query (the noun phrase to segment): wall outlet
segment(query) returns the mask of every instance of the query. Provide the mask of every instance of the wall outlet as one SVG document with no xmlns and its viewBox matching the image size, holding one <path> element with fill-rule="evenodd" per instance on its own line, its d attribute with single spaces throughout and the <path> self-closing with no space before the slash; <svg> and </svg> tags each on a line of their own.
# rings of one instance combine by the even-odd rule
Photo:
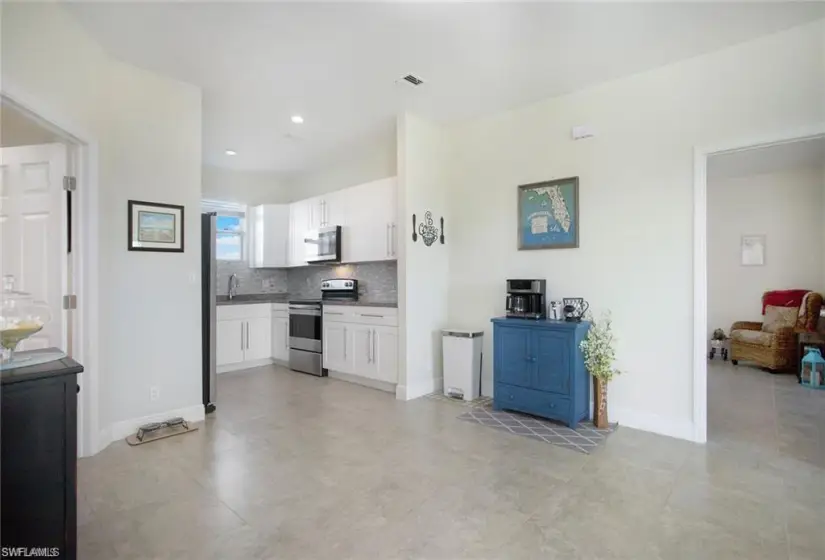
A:
<svg viewBox="0 0 825 560">
<path fill-rule="evenodd" d="M 151 401 L 155 401 L 159 400 L 160 396 L 160 387 L 158 386 L 151 386 L 150 389 L 150 399 Z"/>
</svg>

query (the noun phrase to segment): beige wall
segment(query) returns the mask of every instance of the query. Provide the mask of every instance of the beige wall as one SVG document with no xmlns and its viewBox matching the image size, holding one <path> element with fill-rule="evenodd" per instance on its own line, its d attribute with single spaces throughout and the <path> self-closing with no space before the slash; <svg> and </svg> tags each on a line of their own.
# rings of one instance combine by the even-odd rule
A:
<svg viewBox="0 0 825 560">
<path fill-rule="evenodd" d="M 0 102 L 0 147 L 12 147 L 43 144 L 62 141 L 59 136 L 7 104 Z"/>
<path fill-rule="evenodd" d="M 761 321 L 761 297 L 765 290 L 803 288 L 819 291 L 825 290 L 825 240 L 820 223 L 825 196 L 825 178 L 819 166 L 789 169 L 770 174 L 754 175 L 718 180 L 708 177 L 708 333 L 719 327 L 728 332 L 732 323 L 738 320 Z M 740 261 L 741 235 L 759 234 L 767 236 L 765 266 L 741 266 Z"/>
<path fill-rule="evenodd" d="M 546 278 L 550 297 L 579 296 L 589 300 L 596 315 L 608 309 L 613 311 L 619 366 L 625 373 L 611 384 L 610 410 L 612 419 L 624 424 L 681 437 L 693 437 L 693 148 L 825 122 L 825 21 L 820 21 L 692 59 L 514 110 L 463 123 L 452 129 L 452 179 L 449 192 L 451 220 L 447 222 L 450 267 L 449 320 L 485 329 L 484 388 L 491 390 L 492 336 L 489 319 L 504 312 L 504 279 L 516 277 Z M 570 175 L 580 177 L 580 249 L 517 251 L 516 186 Z M 569 137 L 572 125 L 590 124 L 597 133 L 593 139 L 574 141 Z"/>
<path fill-rule="evenodd" d="M 446 224 L 450 223 L 448 204 L 448 186 L 450 182 L 450 147 L 446 132 L 441 126 L 409 114 L 402 114 L 398 121 L 398 247 L 400 362 L 398 397 L 403 398 L 415 398 L 441 389 L 441 330 L 447 326 L 449 281 L 449 247 L 436 242 L 428 248 L 419 235 L 417 243 L 412 241 L 411 217 L 414 212 L 419 223 L 424 220 L 424 211 L 431 210 L 436 227 L 440 227 L 439 218 L 444 217 Z"/>
<path fill-rule="evenodd" d="M 14 98 L 25 98 L 33 108 L 60 117 L 69 131 L 97 143 L 97 167 L 92 170 L 99 188 L 96 201 L 81 194 L 79 204 L 97 213 L 99 231 L 89 230 L 89 222 L 80 223 L 84 235 L 93 238 L 100 271 L 85 269 L 80 273 L 89 290 L 98 294 L 98 316 L 89 318 L 86 346 L 94 345 L 100 356 L 99 363 L 87 362 L 85 376 L 96 371 L 99 381 L 96 413 L 99 417 L 99 434 L 91 434 L 104 445 L 134 429 L 149 416 L 180 413 L 192 420 L 203 414 L 201 384 L 200 257 L 201 135 L 201 93 L 198 88 L 124 64 L 108 56 L 58 3 L 9 3 L 2 5 L 2 88 Z M 184 205 L 185 209 L 185 253 L 144 253 L 127 251 L 127 201 L 132 199 Z M 160 388 L 158 400 L 149 399 L 152 385 Z M 82 391 L 81 399 L 92 398 Z"/>
<path fill-rule="evenodd" d="M 354 143 L 340 153 L 332 155 L 308 170 L 287 176 L 285 182 L 289 190 L 290 200 L 299 200 L 396 175 L 397 168 L 396 132 L 394 126 L 391 130 Z"/>
<path fill-rule="evenodd" d="M 204 166 L 202 170 L 202 198 L 252 205 L 267 203 L 284 203 L 290 201 L 290 192 L 280 175 L 274 172 L 262 171 L 247 171 L 226 169 L 210 166 Z"/>
</svg>

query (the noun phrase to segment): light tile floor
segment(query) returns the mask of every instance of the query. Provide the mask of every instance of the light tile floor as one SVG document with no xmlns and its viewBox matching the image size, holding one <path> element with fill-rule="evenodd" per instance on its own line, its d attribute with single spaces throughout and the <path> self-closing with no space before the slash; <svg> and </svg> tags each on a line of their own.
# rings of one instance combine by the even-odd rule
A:
<svg viewBox="0 0 825 560">
<path fill-rule="evenodd" d="M 126 558 L 177 559 L 456 559 L 645 558 L 678 559 L 825 559 L 825 474 L 821 455 L 822 395 L 797 397 L 795 384 L 752 370 L 713 367 L 709 375 L 712 441 L 706 447 L 621 427 L 598 453 L 588 456 L 455 419 L 464 409 L 452 403 L 426 398 L 402 404 L 387 394 L 336 380 L 314 378 L 273 366 L 220 375 L 218 412 L 197 432 L 133 448 L 119 442 L 79 464 L 79 558 L 85 560 Z M 812 405 L 800 419 L 795 401 Z M 818 443 L 802 443 L 815 432 Z"/>
</svg>

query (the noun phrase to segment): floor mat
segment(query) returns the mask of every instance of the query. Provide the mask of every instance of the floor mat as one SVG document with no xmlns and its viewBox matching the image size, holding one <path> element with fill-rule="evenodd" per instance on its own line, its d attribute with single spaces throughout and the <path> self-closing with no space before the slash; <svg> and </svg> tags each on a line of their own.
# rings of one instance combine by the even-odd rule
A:
<svg viewBox="0 0 825 560">
<path fill-rule="evenodd" d="M 473 407 L 461 414 L 458 418 L 514 434 L 534 439 L 583 453 L 589 454 L 605 442 L 608 436 L 618 428 L 618 424 L 612 424 L 606 429 L 597 429 L 591 422 L 579 423 L 575 430 L 557 422 L 519 413 L 493 410 L 490 405 L 480 407 Z"/>
</svg>

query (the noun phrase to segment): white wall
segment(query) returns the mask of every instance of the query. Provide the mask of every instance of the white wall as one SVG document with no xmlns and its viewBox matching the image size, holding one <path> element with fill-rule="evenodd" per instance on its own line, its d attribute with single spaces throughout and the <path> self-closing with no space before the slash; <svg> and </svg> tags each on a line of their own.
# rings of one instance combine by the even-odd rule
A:
<svg viewBox="0 0 825 560">
<path fill-rule="evenodd" d="M 392 130 L 361 140 L 350 145 L 343 151 L 333 155 L 309 169 L 287 176 L 285 182 L 289 190 L 290 201 L 294 201 L 397 175 L 397 165 L 396 132 L 394 128 Z"/>
<path fill-rule="evenodd" d="M 228 169 L 204 165 L 202 171 L 202 195 L 204 199 L 208 199 L 253 205 L 268 203 L 284 203 L 290 200 L 291 192 L 281 176 L 275 172 L 265 171 L 249 171 Z"/>
<path fill-rule="evenodd" d="M 721 327 L 728 333 L 732 322 L 739 320 L 761 321 L 761 296 L 766 290 L 804 288 L 821 292 L 825 286 L 825 240 L 820 227 L 825 187 L 821 167 L 802 167 L 774 173 L 715 180 L 709 177 L 707 194 L 708 200 L 708 332 Z M 766 257 L 764 266 L 740 266 L 740 244 L 742 234 L 766 234 Z"/>
<path fill-rule="evenodd" d="M 45 116 L 58 114 L 69 131 L 98 144 L 97 168 L 92 170 L 99 186 L 97 251 L 99 277 L 83 270 L 88 286 L 99 286 L 99 317 L 91 319 L 98 338 L 84 341 L 100 352 L 100 363 L 87 365 L 96 369 L 99 377 L 100 425 L 102 443 L 131 429 L 145 416 L 187 409 L 190 418 L 202 413 L 200 334 L 200 233 L 199 222 L 201 187 L 201 95 L 198 88 L 152 74 L 109 58 L 59 4 L 4 3 L 2 17 L 2 87 L 8 94 Z M 129 198 L 185 205 L 185 252 L 181 254 L 127 252 L 127 202 Z M 160 399 L 150 403 L 151 385 L 160 386 Z M 89 203 L 90 196 L 80 191 L 81 204 Z"/>
<path fill-rule="evenodd" d="M 596 313 L 611 309 L 618 338 L 618 367 L 627 372 L 611 384 L 610 409 L 612 419 L 631 426 L 688 438 L 693 437 L 692 350 L 693 148 L 700 146 L 825 122 L 825 20 L 505 113 L 463 123 L 450 130 L 454 148 L 450 197 L 451 220 L 447 222 L 450 268 L 449 319 L 485 329 L 484 390 L 491 391 L 492 335 L 489 319 L 504 312 L 504 279 L 515 277 L 546 277 L 551 299 L 577 295 L 588 299 Z M 580 177 L 580 249 L 518 252 L 516 232 L 516 186 L 566 176 Z M 588 123 L 598 132 L 593 140 L 571 141 L 571 126 Z"/>
<path fill-rule="evenodd" d="M 417 242 L 412 242 L 411 217 L 414 212 L 420 224 L 426 210 L 432 211 L 437 228 L 442 215 L 446 224 L 450 224 L 448 201 L 450 149 L 445 131 L 442 127 L 408 114 L 402 114 L 398 120 L 398 216 L 399 340 L 399 384 L 396 396 L 401 399 L 412 399 L 441 389 L 441 329 L 447 327 L 449 275 L 449 246 L 437 242 L 427 248 L 420 235 Z"/>
<path fill-rule="evenodd" d="M 6 103 L 0 103 L 0 147 L 11 147 L 44 144 L 63 141 L 55 134 L 16 110 Z"/>
</svg>

